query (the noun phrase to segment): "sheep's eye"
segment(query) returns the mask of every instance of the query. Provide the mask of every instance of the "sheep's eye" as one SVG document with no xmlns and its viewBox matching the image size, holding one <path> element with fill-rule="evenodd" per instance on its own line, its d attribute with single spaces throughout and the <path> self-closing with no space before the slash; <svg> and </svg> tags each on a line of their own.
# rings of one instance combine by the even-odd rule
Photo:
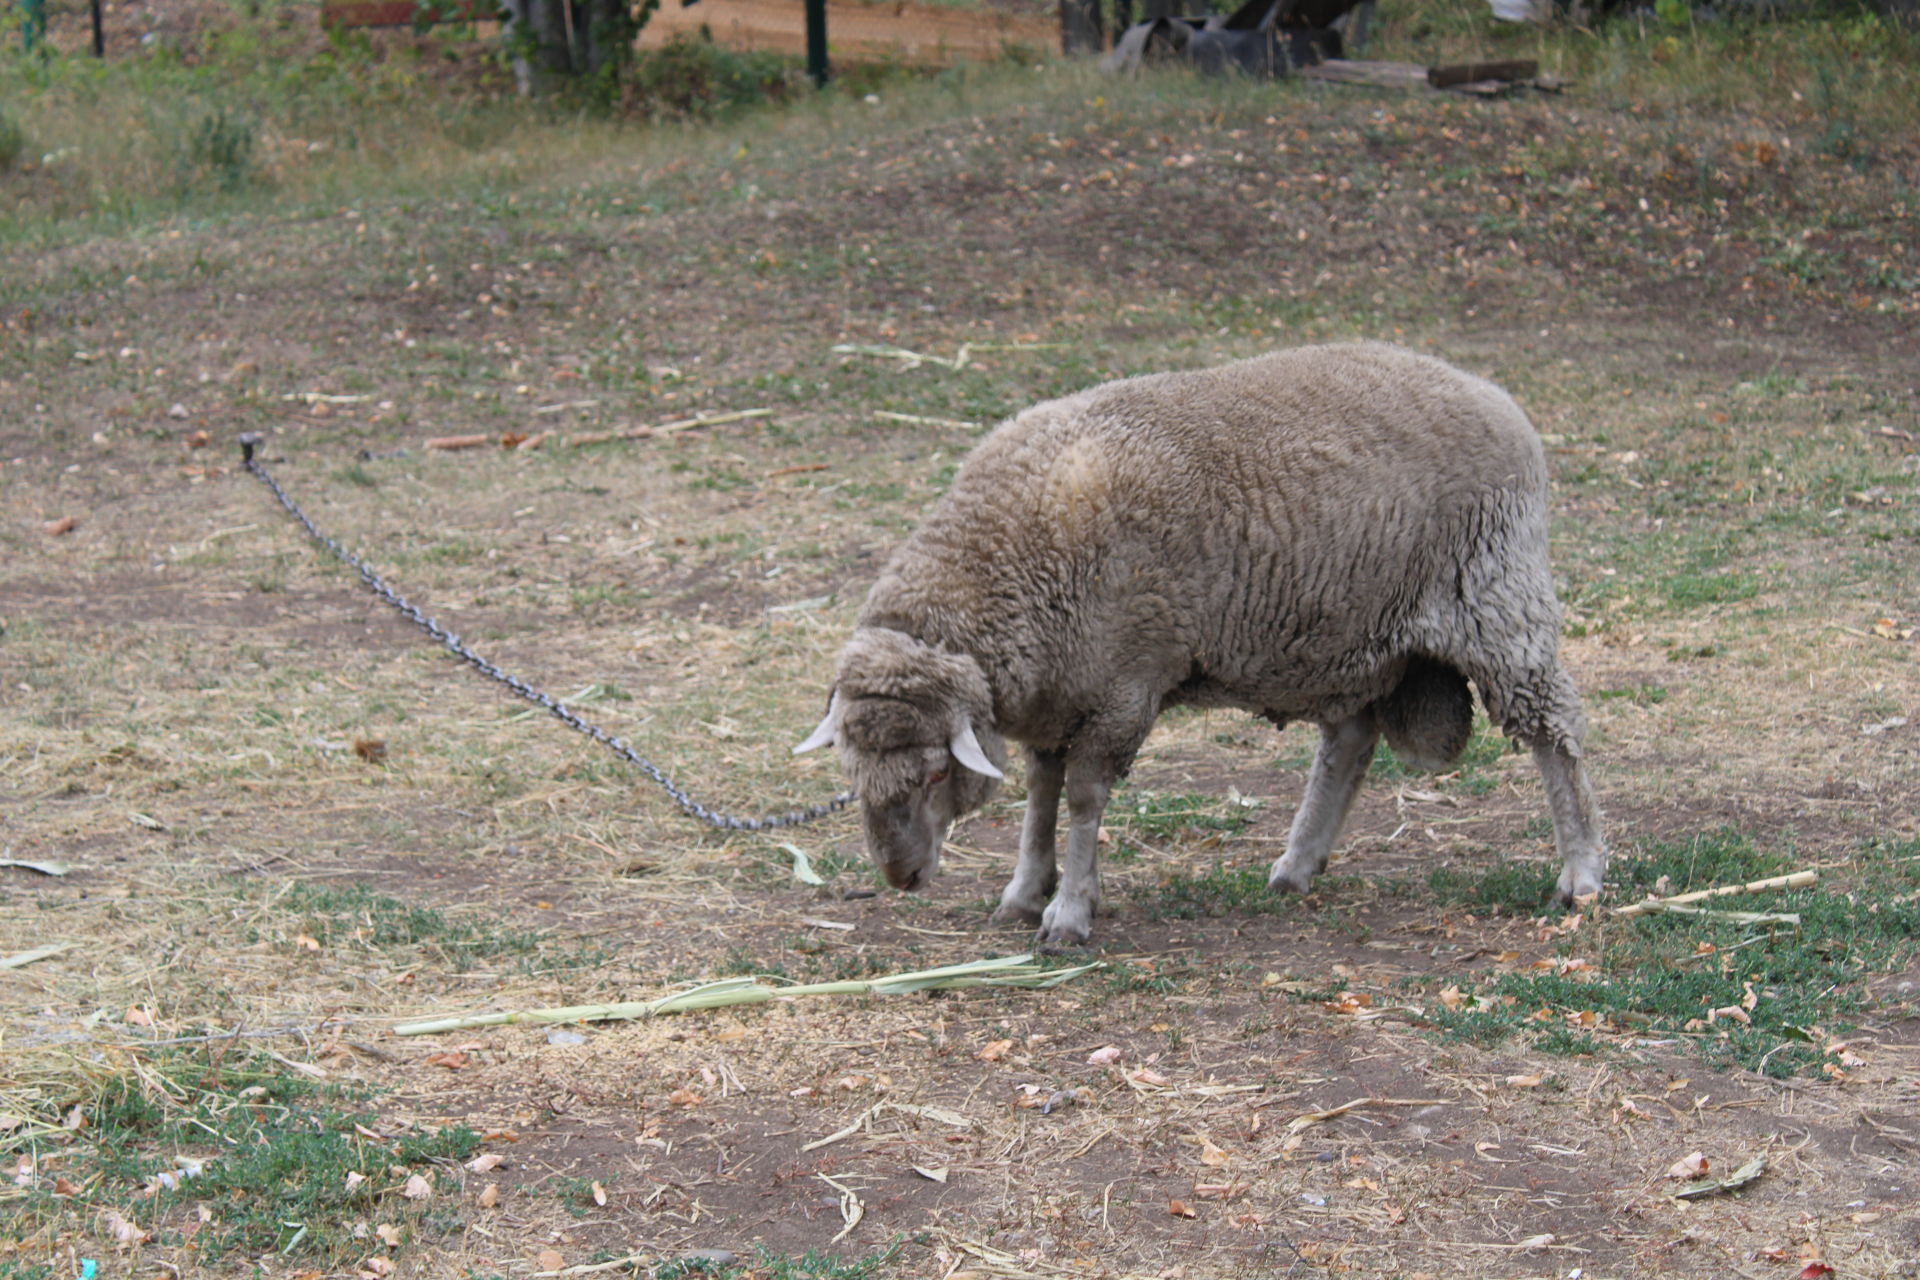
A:
<svg viewBox="0 0 1920 1280">
<path fill-rule="evenodd" d="M 935 786 L 943 782 L 948 776 L 947 770 L 941 769 L 930 772 L 927 776 L 926 781 L 926 785 L 930 787 Z"/>
</svg>

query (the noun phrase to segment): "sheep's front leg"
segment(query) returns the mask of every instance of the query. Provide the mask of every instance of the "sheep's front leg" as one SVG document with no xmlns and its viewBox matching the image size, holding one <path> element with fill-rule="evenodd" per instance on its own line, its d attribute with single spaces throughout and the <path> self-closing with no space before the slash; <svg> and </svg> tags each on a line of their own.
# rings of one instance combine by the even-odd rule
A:
<svg viewBox="0 0 1920 1280">
<path fill-rule="evenodd" d="M 1599 815 L 1582 762 L 1567 747 L 1557 744 L 1535 744 L 1531 750 L 1543 780 L 1553 819 L 1557 846 L 1563 858 L 1563 869 L 1557 883 L 1557 896 L 1564 905 L 1573 906 L 1577 899 L 1599 895 L 1608 855 L 1601 834 Z"/>
<path fill-rule="evenodd" d="M 1065 854 L 1058 891 L 1043 913 L 1037 940 L 1042 947 L 1084 945 L 1090 938 L 1093 917 L 1099 907 L 1098 832 L 1111 789 L 1111 774 L 1104 760 L 1090 754 L 1068 758 L 1065 768 L 1065 791 L 1068 808 L 1068 828 Z"/>
<path fill-rule="evenodd" d="M 1016 870 L 992 918 L 994 923 L 1020 922 L 1029 925 L 1039 925 L 1049 897 L 1054 893 L 1058 879 L 1056 863 L 1056 833 L 1059 803 L 1065 772 L 1064 757 L 1057 753 L 1029 750 L 1027 779 L 1028 795 Z"/>
<path fill-rule="evenodd" d="M 1326 866 L 1332 845 L 1371 762 L 1380 731 L 1370 710 L 1345 720 L 1322 726 L 1322 736 L 1308 779 L 1305 794 L 1291 826 L 1286 852 L 1274 863 L 1269 876 L 1270 890 L 1305 893 L 1314 879 Z"/>
</svg>

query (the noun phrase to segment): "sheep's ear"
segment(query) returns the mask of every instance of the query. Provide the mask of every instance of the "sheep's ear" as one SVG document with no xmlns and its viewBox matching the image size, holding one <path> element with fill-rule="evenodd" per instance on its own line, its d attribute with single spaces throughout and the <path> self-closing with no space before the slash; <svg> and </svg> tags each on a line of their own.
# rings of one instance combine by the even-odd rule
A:
<svg viewBox="0 0 1920 1280">
<path fill-rule="evenodd" d="M 960 764 L 973 772 L 997 779 L 1004 778 L 1003 772 L 988 759 L 979 742 L 970 721 L 964 721 L 959 730 L 950 741 L 950 751 Z"/>
<path fill-rule="evenodd" d="M 792 749 L 794 755 L 801 754 L 833 743 L 837 736 L 840 705 L 837 691 L 831 696 L 828 709 L 823 719 L 811 734 L 802 742 Z"/>
</svg>

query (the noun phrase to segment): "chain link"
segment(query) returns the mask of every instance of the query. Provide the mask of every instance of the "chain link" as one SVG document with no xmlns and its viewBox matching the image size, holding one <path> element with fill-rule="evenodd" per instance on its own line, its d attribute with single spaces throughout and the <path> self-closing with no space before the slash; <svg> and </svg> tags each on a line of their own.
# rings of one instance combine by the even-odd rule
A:
<svg viewBox="0 0 1920 1280">
<path fill-rule="evenodd" d="M 478 672 L 554 716 L 564 724 L 615 752 L 658 784 L 684 813 L 706 824 L 724 830 L 767 831 L 813 822 L 845 808 L 855 797 L 846 791 L 827 801 L 784 813 L 746 818 L 719 813 L 703 805 L 677 786 L 665 772 L 639 755 L 619 739 L 582 718 L 560 702 L 492 664 L 390 587 L 370 566 L 316 526 L 253 455 L 261 438 L 253 432 L 239 436 L 243 466 L 262 482 L 316 543 L 357 573 L 365 587 Z"/>
</svg>

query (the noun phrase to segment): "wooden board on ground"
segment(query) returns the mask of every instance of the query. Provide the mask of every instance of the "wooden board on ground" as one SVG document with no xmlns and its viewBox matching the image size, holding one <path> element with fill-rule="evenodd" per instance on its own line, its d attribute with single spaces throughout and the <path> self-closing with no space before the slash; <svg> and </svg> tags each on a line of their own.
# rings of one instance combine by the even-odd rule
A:
<svg viewBox="0 0 1920 1280">
<path fill-rule="evenodd" d="M 1428 67 L 1413 63 L 1329 59 L 1324 62 L 1299 68 L 1298 74 L 1309 79 L 1392 88 L 1443 90 L 1491 97 L 1526 87 L 1557 93 L 1566 83 L 1557 77 L 1539 72 L 1537 63 L 1530 60 Z"/>
</svg>

